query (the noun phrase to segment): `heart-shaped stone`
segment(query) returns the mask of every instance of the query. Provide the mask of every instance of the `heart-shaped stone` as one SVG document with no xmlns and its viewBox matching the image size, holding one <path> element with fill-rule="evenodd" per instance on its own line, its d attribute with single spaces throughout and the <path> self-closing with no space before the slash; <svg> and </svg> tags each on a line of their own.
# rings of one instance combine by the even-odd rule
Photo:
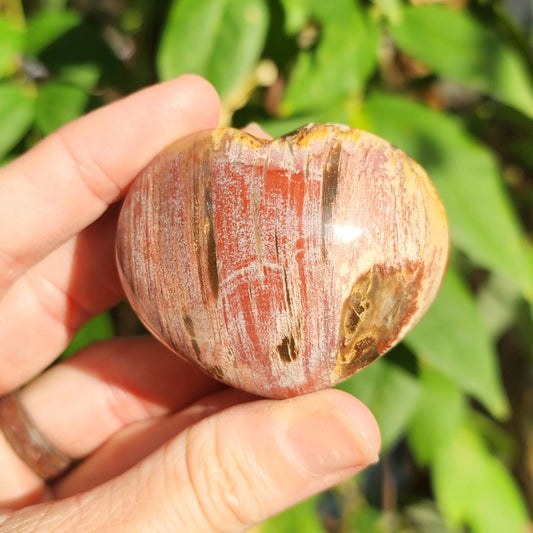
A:
<svg viewBox="0 0 533 533">
<path fill-rule="evenodd" d="M 358 371 L 398 343 L 431 304 L 442 279 L 448 255 L 448 230 L 444 209 L 431 182 L 420 166 L 398 149 L 374 135 L 339 125 L 312 124 L 271 142 L 231 128 L 199 132 L 174 143 L 157 156 L 137 178 L 126 197 L 118 224 L 117 255 L 121 281 L 133 308 L 150 331 L 167 346 L 224 383 L 261 395 L 280 399 L 333 385 Z"/>
</svg>

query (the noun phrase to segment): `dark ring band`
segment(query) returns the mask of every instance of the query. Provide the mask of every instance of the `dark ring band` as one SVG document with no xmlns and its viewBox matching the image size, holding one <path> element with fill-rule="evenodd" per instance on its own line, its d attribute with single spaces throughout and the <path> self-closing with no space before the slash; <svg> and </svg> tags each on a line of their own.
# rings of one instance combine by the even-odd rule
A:
<svg viewBox="0 0 533 533">
<path fill-rule="evenodd" d="M 21 459 L 39 476 L 46 481 L 56 479 L 69 469 L 73 461 L 54 448 L 42 435 L 26 410 L 21 404 L 18 397 L 18 390 L 0 398 L 0 428 L 9 444 Z"/>
</svg>

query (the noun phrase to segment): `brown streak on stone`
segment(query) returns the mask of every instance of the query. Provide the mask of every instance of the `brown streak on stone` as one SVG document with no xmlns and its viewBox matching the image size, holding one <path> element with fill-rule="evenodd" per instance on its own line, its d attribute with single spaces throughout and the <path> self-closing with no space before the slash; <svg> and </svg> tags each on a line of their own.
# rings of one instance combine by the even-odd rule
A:
<svg viewBox="0 0 533 533">
<path fill-rule="evenodd" d="M 371 347 L 376 345 L 376 343 L 375 339 L 369 336 L 365 337 L 356 343 L 353 347 L 354 352 L 359 355 L 367 351 Z"/>
<path fill-rule="evenodd" d="M 212 203 L 212 195 L 210 183 L 208 183 L 205 188 L 204 195 L 207 231 L 207 263 L 210 289 L 216 302 L 218 298 L 219 288 L 219 280 L 217 264 L 216 243 L 214 233 L 214 227 Z"/>
<path fill-rule="evenodd" d="M 367 336 L 355 343 L 350 351 L 345 354 L 346 359 L 342 361 L 344 371 L 352 373 L 354 371 L 367 365 L 379 357 L 380 355 L 377 344 L 376 339 L 371 336 Z"/>
<path fill-rule="evenodd" d="M 326 232 L 330 230 L 331 223 L 333 215 L 333 207 L 336 200 L 338 184 L 338 178 L 340 158 L 342 147 L 342 142 L 338 141 L 329 148 L 328 158 L 324 167 L 322 183 L 322 200 L 321 211 L 322 215 L 321 224 L 322 256 L 325 260 L 327 252 Z"/>
<path fill-rule="evenodd" d="M 350 307 L 346 312 L 344 320 L 344 327 L 345 335 L 353 334 L 357 327 L 360 322 L 360 318 L 356 310 Z"/>
<path fill-rule="evenodd" d="M 283 285 L 285 294 L 285 298 L 287 306 L 287 310 L 290 317 L 293 313 L 292 310 L 292 305 L 288 285 L 287 272 L 285 267 L 283 267 Z"/>
<path fill-rule="evenodd" d="M 191 345 L 194 351 L 197 358 L 201 361 L 200 354 L 200 349 L 196 340 L 197 339 L 191 339 Z"/>
<path fill-rule="evenodd" d="M 276 351 L 279 357 L 284 363 L 288 363 L 292 362 L 296 360 L 298 355 L 296 349 L 296 345 L 293 335 L 289 334 L 282 339 L 281 343 L 277 346 Z"/>
<path fill-rule="evenodd" d="M 225 377 L 225 373 L 223 369 L 220 365 L 211 365 L 206 367 L 206 372 L 213 377 L 218 380 L 223 381 Z"/>
<path fill-rule="evenodd" d="M 363 368 L 381 356 L 375 339 L 371 337 L 365 337 L 354 346 L 354 355 L 355 369 L 359 368 Z"/>
<path fill-rule="evenodd" d="M 192 318 L 188 314 L 184 313 L 182 316 L 183 323 L 186 331 L 189 336 L 192 347 L 198 359 L 200 358 L 200 350 L 198 344 L 196 340 L 196 335 L 194 325 Z"/>
</svg>

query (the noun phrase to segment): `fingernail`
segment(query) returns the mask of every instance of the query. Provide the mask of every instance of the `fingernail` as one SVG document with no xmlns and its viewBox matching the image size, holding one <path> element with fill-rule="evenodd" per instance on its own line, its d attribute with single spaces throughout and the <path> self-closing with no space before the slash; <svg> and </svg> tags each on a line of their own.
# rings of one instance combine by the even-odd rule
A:
<svg viewBox="0 0 533 533">
<path fill-rule="evenodd" d="M 338 408 L 334 408 L 322 412 L 306 413 L 298 419 L 291 421 L 287 434 L 295 458 L 312 474 L 321 476 L 352 468 L 357 468 L 361 469 L 377 462 L 379 458 L 377 450 L 363 429 L 357 426 L 357 421 L 353 420 L 349 414 Z"/>
</svg>

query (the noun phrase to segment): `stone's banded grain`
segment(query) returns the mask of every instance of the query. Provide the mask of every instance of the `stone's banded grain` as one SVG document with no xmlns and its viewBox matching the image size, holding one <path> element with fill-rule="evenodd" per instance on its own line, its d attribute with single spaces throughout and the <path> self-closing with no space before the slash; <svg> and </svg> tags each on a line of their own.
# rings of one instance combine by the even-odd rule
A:
<svg viewBox="0 0 533 533">
<path fill-rule="evenodd" d="M 197 133 L 176 142 L 158 155 L 136 179 L 124 202 L 118 226 L 117 257 L 122 283 L 132 306 L 149 330 L 170 348 L 227 384 L 264 396 L 282 398 L 330 386 L 352 375 L 399 342 L 430 305 L 442 280 L 448 253 L 448 233 L 445 212 L 432 184 L 419 165 L 390 144 L 366 132 L 329 124 L 309 125 L 274 141 L 261 140 L 235 129 L 219 129 Z"/>
</svg>

